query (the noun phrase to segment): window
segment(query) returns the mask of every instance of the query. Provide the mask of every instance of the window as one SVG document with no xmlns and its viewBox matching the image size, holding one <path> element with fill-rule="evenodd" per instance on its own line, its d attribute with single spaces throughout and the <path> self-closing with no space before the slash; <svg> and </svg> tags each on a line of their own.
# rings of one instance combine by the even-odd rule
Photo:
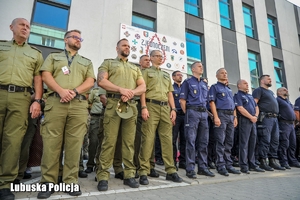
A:
<svg viewBox="0 0 300 200">
<path fill-rule="evenodd" d="M 243 5 L 244 24 L 245 28 L 245 33 L 248 37 L 255 38 L 255 34 L 253 20 L 254 22 L 253 13 L 253 8 L 250 7 L 246 5 Z"/>
<path fill-rule="evenodd" d="M 276 87 L 277 89 L 281 87 L 284 87 L 283 72 L 282 62 L 280 61 L 274 60 L 273 62 L 274 66 L 274 70 L 276 82 Z"/>
<path fill-rule="evenodd" d="M 201 61 L 202 59 L 202 39 L 200 34 L 196 34 L 191 32 L 186 32 L 186 39 L 187 53 L 188 71 L 187 73 L 191 75 L 192 74 L 191 67 L 190 69 L 191 64 L 195 62 L 196 61 Z"/>
<path fill-rule="evenodd" d="M 259 87 L 259 82 L 260 72 L 259 67 L 258 54 L 257 54 L 253 52 L 248 51 L 248 61 L 250 73 L 251 84 L 251 88 L 254 89 Z"/>
<path fill-rule="evenodd" d="M 200 6 L 199 0 L 185 0 L 184 9 L 185 7 L 185 12 L 192 15 L 196 16 L 200 16 L 200 8 L 199 4 Z"/>
<path fill-rule="evenodd" d="M 39 0 L 35 2 L 35 7 L 32 19 L 31 32 L 29 39 L 29 43 L 52 47 L 62 49 L 64 49 L 65 44 L 64 43 L 64 35 L 68 28 L 69 12 L 71 0 L 51 0 L 53 1 L 45 0 Z"/>
<path fill-rule="evenodd" d="M 276 32 L 277 28 L 276 30 L 276 24 L 275 19 L 269 16 L 268 17 L 268 23 L 270 38 L 270 42 L 272 46 L 278 47 L 278 38 Z"/>
<path fill-rule="evenodd" d="M 232 24 L 230 8 L 230 0 L 219 0 L 219 4 L 220 18 L 221 26 L 231 29 L 232 29 Z"/>
<path fill-rule="evenodd" d="M 142 15 L 133 14 L 132 17 L 132 26 L 144 29 L 151 31 L 155 31 L 154 25 L 154 21 L 156 20 L 150 18 L 141 16 Z"/>
</svg>

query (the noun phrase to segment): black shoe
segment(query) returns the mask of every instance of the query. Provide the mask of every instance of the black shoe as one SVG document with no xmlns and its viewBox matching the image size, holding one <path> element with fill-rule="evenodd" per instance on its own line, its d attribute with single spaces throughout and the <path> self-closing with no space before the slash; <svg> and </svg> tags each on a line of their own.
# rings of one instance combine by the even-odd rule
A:
<svg viewBox="0 0 300 200">
<path fill-rule="evenodd" d="M 287 164 L 282 165 L 280 166 L 283 167 L 287 169 L 291 169 L 291 167 Z"/>
<path fill-rule="evenodd" d="M 229 176 L 229 175 L 228 171 L 224 168 L 220 168 L 222 169 L 218 170 L 218 173 L 225 176 Z"/>
<path fill-rule="evenodd" d="M 155 164 L 160 165 L 164 165 L 164 164 L 163 160 L 159 159 L 157 159 L 155 163 Z"/>
<path fill-rule="evenodd" d="M 265 170 L 257 166 L 257 167 L 254 168 L 250 168 L 250 171 L 261 172 L 265 172 Z"/>
<path fill-rule="evenodd" d="M 138 170 L 137 172 L 136 170 L 135 177 L 135 178 L 139 178 Z"/>
<path fill-rule="evenodd" d="M 208 169 L 204 169 L 202 170 L 198 170 L 197 174 L 199 175 L 203 175 L 211 177 L 214 177 L 216 175 Z"/>
<path fill-rule="evenodd" d="M 4 189 L 0 189 L 0 199 L 3 200 L 15 200 L 15 196 L 11 191 L 9 188 L 2 188 Z"/>
<path fill-rule="evenodd" d="M 191 170 L 193 171 L 190 171 L 186 172 L 186 175 L 188 178 L 195 179 L 197 178 L 197 176 L 195 172 L 196 171 Z"/>
<path fill-rule="evenodd" d="M 80 196 L 82 193 L 80 189 L 79 190 L 79 191 L 68 192 L 69 195 L 72 196 Z"/>
<path fill-rule="evenodd" d="M 298 162 L 296 163 L 290 164 L 290 167 L 293 167 L 300 168 L 300 163 Z"/>
<path fill-rule="evenodd" d="M 146 175 L 142 175 L 141 177 L 140 175 L 139 183 L 142 185 L 148 185 L 149 183 L 149 182 Z"/>
<path fill-rule="evenodd" d="M 178 167 L 182 169 L 186 169 L 186 164 L 184 163 L 179 163 L 179 166 Z"/>
<path fill-rule="evenodd" d="M 92 173 L 93 171 L 93 167 L 86 167 L 88 168 L 84 171 L 87 173 Z"/>
<path fill-rule="evenodd" d="M 269 166 L 277 170 L 287 170 L 285 168 L 280 166 L 276 161 L 274 158 L 269 158 Z"/>
<path fill-rule="evenodd" d="M 255 164 L 259 166 L 261 163 L 257 160 L 255 160 Z"/>
<path fill-rule="evenodd" d="M 231 168 L 227 168 L 227 171 L 230 173 L 237 174 L 241 174 L 241 172 L 240 171 L 235 169 L 234 167 L 229 167 Z"/>
<path fill-rule="evenodd" d="M 13 182 L 14 186 L 16 184 L 20 184 L 20 180 L 19 179 L 15 179 Z"/>
<path fill-rule="evenodd" d="M 87 176 L 88 176 L 86 172 L 82 170 L 81 169 L 78 173 L 78 176 L 81 178 L 87 178 Z"/>
<path fill-rule="evenodd" d="M 58 184 L 61 183 L 63 183 L 62 176 L 58 176 Z"/>
<path fill-rule="evenodd" d="M 211 169 L 216 169 L 216 167 L 214 163 L 215 162 L 208 162 L 208 167 Z"/>
<path fill-rule="evenodd" d="M 52 193 L 53 195 L 54 191 L 55 190 L 50 190 L 49 187 L 48 183 L 44 183 L 46 186 L 46 191 L 40 191 L 37 196 L 38 199 L 46 199 L 50 197 Z"/>
<path fill-rule="evenodd" d="M 108 181 L 106 180 L 102 180 L 98 182 L 98 186 L 97 187 L 99 191 L 107 191 L 108 189 Z"/>
<path fill-rule="evenodd" d="M 158 176 L 159 178 L 159 175 L 156 171 L 155 169 L 150 169 L 150 174 L 148 174 L 148 176 L 157 178 Z"/>
<path fill-rule="evenodd" d="M 125 179 L 124 178 L 123 184 L 126 185 L 127 185 L 132 188 L 138 188 L 139 187 L 139 183 L 134 179 L 136 178 L 131 177 L 133 178 Z"/>
<path fill-rule="evenodd" d="M 115 174 L 115 178 L 123 180 L 124 178 L 124 172 L 122 172 L 124 171 L 120 172 L 117 174 Z"/>
<path fill-rule="evenodd" d="M 244 168 L 243 167 L 240 171 L 243 173 L 248 174 L 250 174 L 249 170 Z"/>
<path fill-rule="evenodd" d="M 267 166 L 266 159 L 260 159 L 260 163 L 259 167 L 262 169 L 266 170 L 267 171 L 274 171 L 274 169 L 268 165 Z"/>
<path fill-rule="evenodd" d="M 167 174 L 166 176 L 166 180 L 170 180 L 174 182 L 179 182 L 179 183 L 183 181 L 182 178 L 179 177 L 177 173 L 173 173 L 171 174 Z"/>
<path fill-rule="evenodd" d="M 30 173 L 24 172 L 23 179 L 30 179 L 32 176 Z"/>
</svg>

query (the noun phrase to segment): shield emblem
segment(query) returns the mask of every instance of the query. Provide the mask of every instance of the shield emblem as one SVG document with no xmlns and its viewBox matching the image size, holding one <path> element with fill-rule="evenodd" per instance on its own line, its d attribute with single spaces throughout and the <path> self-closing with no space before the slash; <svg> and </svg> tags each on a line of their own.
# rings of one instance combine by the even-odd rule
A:
<svg viewBox="0 0 300 200">
<path fill-rule="evenodd" d="M 149 35 L 147 31 L 143 31 L 143 35 L 146 37 L 148 37 L 148 35 Z"/>
</svg>

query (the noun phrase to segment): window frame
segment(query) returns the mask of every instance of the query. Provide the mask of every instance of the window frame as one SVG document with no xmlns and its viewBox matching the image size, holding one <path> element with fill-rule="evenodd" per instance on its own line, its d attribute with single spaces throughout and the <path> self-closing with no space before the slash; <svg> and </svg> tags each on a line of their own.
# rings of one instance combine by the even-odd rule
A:
<svg viewBox="0 0 300 200">
<path fill-rule="evenodd" d="M 249 50 L 248 49 L 247 55 L 248 53 L 248 65 L 250 73 L 250 75 L 251 89 L 253 90 L 257 88 L 253 87 L 252 80 L 252 78 L 255 78 L 257 81 L 258 88 L 260 85 L 259 79 L 261 75 L 262 73 L 263 75 L 260 62 L 260 54 L 256 52 Z M 254 61 L 256 63 L 257 76 L 252 75 L 251 72 L 250 67 L 250 63 L 249 63 L 250 61 Z M 249 53 L 252 54 L 254 54 L 256 59 L 254 60 L 253 59 L 249 57 Z"/>
<path fill-rule="evenodd" d="M 154 32 L 156 32 L 156 19 L 153 18 L 145 15 L 143 15 L 139 13 L 134 12 L 132 13 L 131 22 L 131 26 L 132 26 L 143 29 Z M 153 21 L 153 29 L 150 29 L 146 26 L 141 25 L 143 24 L 139 24 L 133 23 L 133 16 L 140 17 L 138 18 L 143 18 L 147 20 Z"/>
<path fill-rule="evenodd" d="M 195 0 L 197 1 L 197 5 L 195 4 L 193 4 L 189 2 L 186 1 L 188 0 L 184 0 L 184 9 L 185 13 L 186 13 L 193 16 L 202 18 L 202 0 Z M 185 8 L 186 4 L 190 6 L 196 7 L 198 12 L 198 15 L 194 15 L 193 13 L 187 12 Z"/>
<path fill-rule="evenodd" d="M 232 30 L 234 30 L 234 24 L 233 19 L 234 19 L 232 7 L 232 1 L 230 0 L 219 0 L 218 3 L 219 7 L 220 21 L 220 25 L 225 28 Z M 228 15 L 228 17 L 224 15 L 221 14 L 220 3 L 227 4 L 228 10 L 229 17 Z M 229 21 L 229 23 L 230 27 L 229 27 L 222 25 L 222 20 L 221 20 L 222 18 Z"/>
<path fill-rule="evenodd" d="M 271 46 L 275 47 L 280 48 L 280 44 L 279 35 L 278 28 L 277 19 L 275 17 L 268 15 L 267 18 L 268 26 L 270 41 Z M 273 30 L 274 36 L 271 36 L 270 28 L 270 24 L 272 26 Z M 276 45 L 273 45 L 272 43 L 272 39 L 274 39 L 276 43 Z M 269 20 L 273 21 L 271 22 L 273 23 L 269 23 Z"/>
<path fill-rule="evenodd" d="M 254 14 L 254 9 L 253 7 L 248 5 L 244 3 L 243 2 L 242 6 L 244 21 L 245 35 L 248 37 L 255 39 L 257 39 L 256 25 L 256 21 L 254 16 L 255 12 Z M 249 14 L 244 12 L 244 7 L 248 9 L 249 9 L 250 13 L 249 13 L 252 25 L 252 27 L 247 26 L 245 23 L 245 14 Z M 252 37 L 248 35 L 247 34 L 246 28 L 251 29 L 252 29 L 252 33 L 253 35 Z"/>
</svg>

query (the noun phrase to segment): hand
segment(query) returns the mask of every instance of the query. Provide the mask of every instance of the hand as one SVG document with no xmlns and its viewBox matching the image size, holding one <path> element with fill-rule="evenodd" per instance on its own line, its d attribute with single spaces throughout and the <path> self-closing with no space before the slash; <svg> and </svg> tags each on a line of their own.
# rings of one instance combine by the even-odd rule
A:
<svg viewBox="0 0 300 200">
<path fill-rule="evenodd" d="M 132 90 L 123 88 L 120 88 L 120 93 L 122 96 L 126 96 L 128 99 L 132 99 L 134 96 L 134 92 Z"/>
<path fill-rule="evenodd" d="M 41 106 L 38 102 L 33 102 L 30 107 L 31 118 L 33 118 L 33 119 L 38 117 L 40 116 Z"/>
<path fill-rule="evenodd" d="M 106 106 L 107 101 L 107 97 L 103 94 L 101 95 L 100 96 L 100 100 L 104 107 L 105 106 Z"/>
<path fill-rule="evenodd" d="M 148 111 L 147 108 L 143 108 L 145 109 L 142 109 L 141 113 L 142 111 L 142 117 L 144 121 L 147 121 L 150 116 Z"/>
<path fill-rule="evenodd" d="M 121 99 L 123 102 L 127 102 L 129 100 L 126 96 L 122 95 L 121 98 Z"/>
<path fill-rule="evenodd" d="M 234 117 L 234 126 L 235 128 L 238 124 L 238 122 L 237 117 Z"/>
<path fill-rule="evenodd" d="M 68 102 L 72 100 L 76 95 L 76 93 L 72 90 L 67 89 L 63 89 L 59 94 L 61 98 L 60 101 L 62 103 Z"/>
<path fill-rule="evenodd" d="M 176 117 L 176 112 L 173 110 L 171 110 L 170 117 L 172 124 L 175 125 Z"/>
<path fill-rule="evenodd" d="M 250 118 L 250 120 L 252 123 L 256 123 L 257 121 L 257 117 L 253 116 Z"/>
<path fill-rule="evenodd" d="M 218 117 L 214 117 L 214 123 L 216 127 L 219 127 L 221 124 L 221 122 L 219 118 Z"/>
</svg>

